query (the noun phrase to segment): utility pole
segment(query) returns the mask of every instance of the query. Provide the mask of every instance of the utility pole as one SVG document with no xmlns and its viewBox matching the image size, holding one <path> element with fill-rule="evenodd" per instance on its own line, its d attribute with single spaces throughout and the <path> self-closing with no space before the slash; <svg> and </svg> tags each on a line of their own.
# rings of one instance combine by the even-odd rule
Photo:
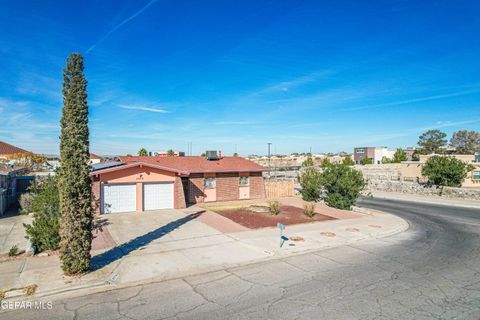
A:
<svg viewBox="0 0 480 320">
<path fill-rule="evenodd" d="M 269 175 L 269 179 L 270 177 L 271 165 L 270 160 L 271 156 L 270 152 L 270 148 L 272 144 L 273 143 L 268 142 L 270 143 L 267 143 L 268 147 L 268 161 Z"/>
</svg>

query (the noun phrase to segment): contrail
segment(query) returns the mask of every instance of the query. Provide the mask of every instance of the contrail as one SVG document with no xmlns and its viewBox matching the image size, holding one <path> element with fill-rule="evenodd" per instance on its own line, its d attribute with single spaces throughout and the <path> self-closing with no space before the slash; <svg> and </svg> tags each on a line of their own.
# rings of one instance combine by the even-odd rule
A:
<svg viewBox="0 0 480 320">
<path fill-rule="evenodd" d="M 148 3 L 138 11 L 118 24 L 114 27 L 105 35 L 101 38 L 95 43 L 87 49 L 86 53 L 90 52 L 94 49 L 102 42 L 118 29 L 141 14 L 142 13 L 152 5 L 159 0 L 152 0 Z"/>
</svg>

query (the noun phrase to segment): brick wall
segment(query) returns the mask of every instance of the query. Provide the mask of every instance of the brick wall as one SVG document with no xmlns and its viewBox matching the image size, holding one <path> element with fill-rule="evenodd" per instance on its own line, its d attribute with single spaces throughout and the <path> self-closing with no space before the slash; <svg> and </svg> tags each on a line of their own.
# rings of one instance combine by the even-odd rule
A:
<svg viewBox="0 0 480 320">
<path fill-rule="evenodd" d="M 182 177 L 176 176 L 174 184 L 175 208 L 179 209 L 180 208 L 186 208 L 186 204 L 184 191 L 181 179 L 181 178 Z"/>
<path fill-rule="evenodd" d="M 216 201 L 220 201 L 239 200 L 239 173 L 220 173 L 216 175 Z"/>
<path fill-rule="evenodd" d="M 264 198 L 266 197 L 264 179 L 261 172 L 251 172 L 250 175 L 250 197 L 251 199 Z"/>
<path fill-rule="evenodd" d="M 98 178 L 94 178 L 94 181 L 92 181 L 92 205 L 93 215 L 96 216 L 100 215 L 101 211 L 100 209 L 101 207 L 101 200 L 100 195 L 101 197 L 101 189 L 100 191 L 101 184 L 99 180 L 98 182 Z"/>
<path fill-rule="evenodd" d="M 203 173 L 199 173 L 201 174 L 192 174 L 189 176 L 188 193 L 188 203 L 202 203 L 204 198 L 204 194 L 203 189 L 204 189 L 203 182 Z"/>
</svg>

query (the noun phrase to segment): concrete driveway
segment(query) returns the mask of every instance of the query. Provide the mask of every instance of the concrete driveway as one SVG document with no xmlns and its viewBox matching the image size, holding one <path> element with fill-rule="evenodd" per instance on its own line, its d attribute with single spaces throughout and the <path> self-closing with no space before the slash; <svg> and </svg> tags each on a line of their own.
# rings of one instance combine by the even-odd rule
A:
<svg viewBox="0 0 480 320">
<path fill-rule="evenodd" d="M 261 250 L 242 243 L 228 234 L 222 232 L 202 222 L 201 216 L 206 212 L 202 209 L 193 207 L 185 210 L 161 210 L 138 213 L 121 213 L 102 216 L 106 221 L 105 225 L 117 246 L 103 251 L 92 258 L 92 264 L 97 270 L 105 268 L 113 270 L 111 275 L 118 276 L 118 283 L 135 282 L 160 275 L 165 278 L 190 273 L 194 270 L 207 270 L 213 266 L 232 264 L 264 258 L 265 254 Z"/>
<path fill-rule="evenodd" d="M 4 217 L 0 217 L 0 255 L 8 254 L 9 251 L 12 246 L 17 245 L 19 250 L 25 250 L 28 243 L 28 241 L 25 237 L 25 229 L 23 223 L 31 224 L 32 220 L 32 217 L 27 215 L 19 215 L 12 211 L 8 215 Z"/>
</svg>

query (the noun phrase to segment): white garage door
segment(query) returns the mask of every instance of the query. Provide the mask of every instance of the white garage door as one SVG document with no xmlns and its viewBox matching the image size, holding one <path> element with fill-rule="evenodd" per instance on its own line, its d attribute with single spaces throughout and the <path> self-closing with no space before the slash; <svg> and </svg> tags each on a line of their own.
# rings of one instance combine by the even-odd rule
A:
<svg viewBox="0 0 480 320">
<path fill-rule="evenodd" d="M 148 210 L 169 209 L 174 208 L 174 183 L 149 183 L 143 185 L 143 192 L 144 210 Z"/>
<path fill-rule="evenodd" d="M 129 212 L 136 211 L 136 184 L 109 184 L 107 185 L 103 185 L 103 213 Z"/>
</svg>

